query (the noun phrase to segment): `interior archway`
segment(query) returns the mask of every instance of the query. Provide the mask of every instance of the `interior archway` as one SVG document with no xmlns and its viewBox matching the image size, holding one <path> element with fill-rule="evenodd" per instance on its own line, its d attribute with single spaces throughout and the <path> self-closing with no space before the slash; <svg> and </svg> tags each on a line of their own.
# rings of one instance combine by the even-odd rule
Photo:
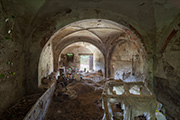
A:
<svg viewBox="0 0 180 120">
<path fill-rule="evenodd" d="M 144 56 L 142 60 L 144 64 L 142 65 L 143 67 L 143 74 L 145 75 L 144 79 L 148 79 L 148 68 L 146 62 L 146 53 L 144 48 L 140 40 L 131 30 L 126 27 L 112 21 L 101 19 L 86 19 L 88 20 L 83 20 L 75 22 L 64 27 L 57 31 L 50 39 L 46 44 L 42 51 L 41 56 L 45 55 L 46 50 L 49 46 L 51 48 L 50 53 L 53 53 L 53 58 L 49 58 L 51 57 L 46 54 L 47 59 L 50 59 L 49 61 L 52 61 L 48 63 L 53 63 L 53 65 L 51 65 L 50 70 L 47 70 L 49 66 L 49 64 L 45 66 L 46 65 L 43 65 L 44 67 L 42 71 L 41 67 L 41 63 L 43 59 L 41 58 L 40 57 L 39 67 L 39 82 L 42 77 L 40 77 L 40 76 L 44 76 L 53 71 L 56 72 L 58 69 L 58 62 L 60 53 L 62 52 L 64 48 L 73 43 L 78 42 L 87 42 L 92 44 L 98 48 L 101 51 L 105 58 L 105 73 L 104 71 L 106 78 L 107 78 L 111 77 L 111 73 L 110 62 L 112 52 L 116 44 L 120 43 L 118 42 L 128 41 L 132 43 L 136 49 L 139 55 L 140 53 L 142 57 L 143 56 Z"/>
<path fill-rule="evenodd" d="M 92 57 L 92 60 L 86 62 L 93 62 L 89 64 L 93 66 L 86 66 L 85 68 L 89 71 L 96 71 L 101 70 L 103 73 L 103 75 L 105 70 L 104 66 L 105 66 L 104 56 L 100 50 L 95 46 L 92 44 L 85 42 L 76 42 L 69 45 L 65 48 L 63 50 L 60 54 L 58 64 L 59 62 L 59 67 L 61 66 L 70 67 L 74 67 L 80 70 L 83 70 L 84 67 L 83 66 L 81 63 L 82 61 L 81 57 L 85 56 L 89 58 L 90 57 Z M 67 60 L 68 54 L 73 54 L 73 59 L 70 61 Z"/>
</svg>

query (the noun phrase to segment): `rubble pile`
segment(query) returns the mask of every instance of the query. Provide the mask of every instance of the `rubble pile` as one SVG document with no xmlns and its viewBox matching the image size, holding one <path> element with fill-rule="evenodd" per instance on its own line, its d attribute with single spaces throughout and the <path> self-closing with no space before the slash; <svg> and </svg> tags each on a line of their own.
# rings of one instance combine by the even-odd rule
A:
<svg viewBox="0 0 180 120">
<path fill-rule="evenodd" d="M 79 81 L 73 81 L 69 83 L 65 86 L 62 86 L 61 82 L 58 83 L 57 88 L 55 91 L 52 103 L 48 109 L 47 113 L 46 120 L 87 120 L 98 120 L 102 119 L 103 115 L 102 104 L 102 95 L 101 97 L 102 91 L 103 89 L 101 85 L 91 80 L 83 80 Z"/>
<path fill-rule="evenodd" d="M 99 71 L 87 72 L 81 73 L 83 79 L 87 79 L 88 80 L 89 79 L 96 82 L 99 82 L 103 80 L 103 74 L 102 70 L 97 70 Z"/>
<path fill-rule="evenodd" d="M 54 97 L 57 98 L 59 96 L 63 96 L 61 95 L 67 96 L 71 99 L 75 99 L 78 95 L 87 93 L 91 92 L 95 92 L 94 91 L 99 89 L 101 90 L 103 89 L 101 84 L 99 84 L 91 80 L 83 80 L 79 81 L 75 80 L 71 81 L 72 80 L 67 80 L 67 79 L 61 76 L 60 76 L 58 80 L 57 80 L 55 92 L 54 93 Z"/>
<path fill-rule="evenodd" d="M 52 84 L 53 83 L 57 80 L 56 79 L 57 73 L 53 72 L 51 74 L 46 77 L 42 78 L 41 83 L 42 83 L 40 87 L 43 88 L 48 89 Z"/>
</svg>

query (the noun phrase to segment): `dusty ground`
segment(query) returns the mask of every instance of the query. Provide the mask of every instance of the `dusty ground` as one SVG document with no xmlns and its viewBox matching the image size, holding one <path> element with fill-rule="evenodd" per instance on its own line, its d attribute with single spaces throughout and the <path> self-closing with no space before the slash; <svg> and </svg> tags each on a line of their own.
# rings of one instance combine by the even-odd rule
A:
<svg viewBox="0 0 180 120">
<path fill-rule="evenodd" d="M 74 82 L 70 83 L 66 88 L 57 89 L 57 91 L 55 91 L 55 95 L 49 107 L 46 115 L 45 120 L 102 120 L 104 112 L 102 109 L 102 96 L 103 86 L 105 82 L 105 81 L 98 82 L 98 83 L 91 80 L 82 80 L 84 81 Z M 115 109 L 113 110 L 118 110 L 119 112 L 123 112 L 123 111 L 118 105 L 118 104 L 113 105 L 115 106 L 110 106 Z M 138 116 L 140 117 L 136 117 L 135 120 L 145 120 L 147 119 L 143 116 Z M 112 119 L 117 120 L 115 117 Z"/>
<path fill-rule="evenodd" d="M 105 81 L 98 82 L 98 83 L 91 80 L 84 80 L 80 81 L 75 81 L 71 83 L 70 82 L 66 88 L 62 88 L 58 87 L 59 84 L 60 86 L 60 82 L 57 86 L 57 90 L 55 90 L 55 93 L 47 112 L 45 119 L 46 120 L 102 120 L 104 112 L 102 109 L 102 96 L 103 86 L 105 82 Z M 4 112 L 3 116 L 0 117 L 0 120 L 22 120 L 37 100 L 42 94 L 43 93 L 37 93 L 39 94 L 35 94 L 24 97 L 22 99 L 18 100 L 16 104 L 8 109 L 8 110 Z M 136 120 L 146 120 L 143 116 L 139 116 Z M 116 104 L 114 107 L 119 109 L 119 108 Z M 115 117 L 114 120 L 116 120 Z"/>
<path fill-rule="evenodd" d="M 102 104 L 101 101 L 102 87 L 98 84 L 97 84 L 92 81 L 88 80 L 86 81 L 76 82 L 72 83 L 69 85 L 67 87 L 68 90 L 62 94 L 55 96 L 49 108 L 46 116 L 46 120 L 101 120 L 103 116 Z M 71 92 L 70 94 L 69 90 L 75 92 Z M 76 95 L 71 95 L 71 94 L 75 94 Z"/>
<path fill-rule="evenodd" d="M 28 112 L 38 99 L 43 93 L 37 93 L 35 94 L 26 96 L 18 100 L 15 105 L 12 106 L 3 113 L 1 117 L 0 115 L 0 120 L 23 120 L 23 119 Z"/>
</svg>

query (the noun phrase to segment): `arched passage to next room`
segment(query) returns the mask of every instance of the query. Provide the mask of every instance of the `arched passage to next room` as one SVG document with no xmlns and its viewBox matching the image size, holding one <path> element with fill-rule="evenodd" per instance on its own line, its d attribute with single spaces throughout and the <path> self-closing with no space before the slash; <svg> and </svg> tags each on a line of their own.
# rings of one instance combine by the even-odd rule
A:
<svg viewBox="0 0 180 120">
<path fill-rule="evenodd" d="M 69 45 L 63 49 L 59 56 L 59 62 L 58 60 L 59 66 L 59 67 L 63 66 L 68 67 L 73 67 L 78 69 L 82 71 L 86 70 L 87 71 L 96 71 L 101 70 L 103 73 L 103 75 L 105 70 L 104 66 L 105 66 L 104 56 L 98 48 L 92 44 L 85 42 L 76 42 Z"/>
<path fill-rule="evenodd" d="M 70 45 L 76 44 L 79 42 L 84 43 L 88 43 L 94 46 L 101 52 L 104 57 L 104 63 L 97 63 L 105 66 L 104 67 L 103 72 L 106 78 L 110 78 L 111 77 L 124 80 L 129 74 L 137 76 L 143 80 L 148 79 L 148 68 L 147 61 L 146 52 L 140 40 L 131 30 L 126 27 L 112 21 L 101 19 L 87 19 L 72 23 L 58 30 L 50 39 L 46 44 L 43 49 L 41 55 L 39 63 L 39 80 L 38 84 L 41 85 L 41 79 L 46 76 L 53 72 L 57 72 L 59 67 L 60 63 L 59 59 L 63 50 Z M 137 79 L 133 79 L 132 81 L 137 81 Z M 140 68 L 136 67 L 140 64 Z M 94 65 L 93 68 L 97 68 Z M 76 67 L 80 68 L 78 65 Z M 120 75 L 118 78 L 118 74 Z"/>
<path fill-rule="evenodd" d="M 112 21 L 101 19 L 86 19 L 88 20 L 83 20 L 72 23 L 58 30 L 50 39 L 46 44 L 43 49 L 41 55 L 39 63 L 39 87 L 44 81 L 43 77 L 50 76 L 53 72 L 57 78 L 56 87 L 54 93 L 54 99 L 51 105 L 47 114 L 47 118 L 55 114 L 53 111 L 55 107 L 60 108 L 63 109 L 64 113 L 60 115 L 61 114 L 56 115 L 60 118 L 69 119 L 72 117 L 78 118 L 78 116 L 84 116 L 81 114 L 73 114 L 78 112 L 76 108 L 71 111 L 68 106 L 72 106 L 78 103 L 82 103 L 78 108 L 83 109 L 87 111 L 79 111 L 78 113 L 88 114 L 86 113 L 89 112 L 93 114 L 93 115 L 87 117 L 95 116 L 95 118 L 102 118 L 103 112 L 102 108 L 99 112 L 99 107 L 101 107 L 102 103 L 100 100 L 104 92 L 103 88 L 107 88 L 105 83 L 113 82 L 122 83 L 126 86 L 127 82 L 135 82 L 141 84 L 145 84 L 138 81 L 144 81 L 148 86 L 150 83 L 148 72 L 148 61 L 146 56 L 146 52 L 143 45 L 141 41 L 131 30 L 126 27 Z M 141 88 L 134 87 L 138 89 L 134 91 L 136 95 Z M 103 72 L 91 73 L 93 71 L 99 71 L 99 69 Z M 68 97 L 68 99 L 64 100 L 64 97 Z M 67 103 L 67 107 L 63 105 Z M 57 107 L 57 105 L 61 106 L 62 107 Z M 93 104 L 95 100 L 96 104 Z M 73 115 L 69 115 L 70 112 Z M 54 103 L 58 101 L 58 103 Z"/>
</svg>

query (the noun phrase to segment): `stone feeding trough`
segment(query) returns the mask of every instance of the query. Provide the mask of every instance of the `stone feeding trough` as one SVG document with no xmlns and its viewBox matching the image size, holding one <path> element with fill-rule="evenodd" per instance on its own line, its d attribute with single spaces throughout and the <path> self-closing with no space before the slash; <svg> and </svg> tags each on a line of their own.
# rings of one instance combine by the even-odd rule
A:
<svg viewBox="0 0 180 120">
<path fill-rule="evenodd" d="M 146 120 L 155 120 L 156 102 L 156 98 L 144 84 L 143 82 L 130 82 L 126 83 L 121 81 L 117 81 L 113 80 L 115 81 L 108 81 L 105 85 L 102 95 L 103 98 L 102 107 L 104 109 L 104 113 L 103 120 L 111 120 L 115 119 L 126 120 L 135 120 L 134 118 L 138 116 L 143 115 L 146 117 Z M 117 110 L 117 106 L 117 105 L 119 105 L 118 107 L 121 108 Z M 113 106 L 115 105 L 116 107 Z"/>
</svg>

